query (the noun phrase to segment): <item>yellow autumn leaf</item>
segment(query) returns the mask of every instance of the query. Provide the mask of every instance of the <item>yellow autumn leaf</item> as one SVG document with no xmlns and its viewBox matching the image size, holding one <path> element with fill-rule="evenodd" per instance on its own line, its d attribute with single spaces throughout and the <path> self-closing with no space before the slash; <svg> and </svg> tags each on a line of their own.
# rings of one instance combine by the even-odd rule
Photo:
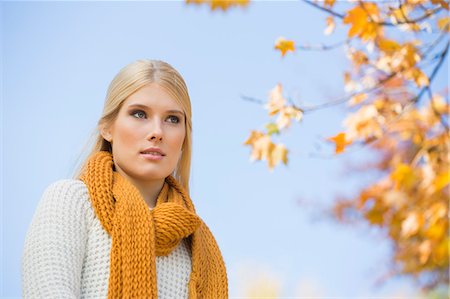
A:
<svg viewBox="0 0 450 299">
<path fill-rule="evenodd" d="M 359 93 L 361 94 L 357 94 L 351 97 L 349 103 L 350 106 L 353 106 L 360 103 L 369 97 L 368 96 L 366 93 Z"/>
<path fill-rule="evenodd" d="M 282 162 L 286 165 L 288 161 L 287 154 L 288 154 L 288 150 L 286 148 L 283 144 L 276 144 L 273 148 L 268 158 L 268 165 L 271 170 L 278 164 Z"/>
<path fill-rule="evenodd" d="M 288 51 L 294 52 L 295 50 L 295 44 L 293 40 L 288 40 L 283 37 L 279 37 L 276 41 L 275 43 L 275 47 L 274 48 L 281 51 L 282 56 L 283 58 Z"/>
<path fill-rule="evenodd" d="M 381 38 L 381 39 L 378 40 L 377 44 L 380 50 L 386 53 L 391 53 L 399 50 L 400 48 L 401 50 L 401 45 L 394 40 Z"/>
<path fill-rule="evenodd" d="M 390 11 L 390 15 L 391 19 L 394 24 L 402 23 L 406 21 L 405 17 L 407 18 L 410 10 L 408 6 L 403 5 L 401 8 L 397 8 L 393 9 Z"/>
<path fill-rule="evenodd" d="M 446 218 L 447 213 L 448 209 L 448 206 L 442 202 L 439 202 L 435 203 L 429 208 L 424 212 L 424 217 L 426 218 L 429 225 L 433 225 L 440 220 Z"/>
<path fill-rule="evenodd" d="M 417 233 L 422 225 L 423 225 L 423 216 L 416 212 L 410 212 L 406 218 L 402 221 L 401 230 L 401 234 L 404 238 L 408 238 L 413 235 Z"/>
<path fill-rule="evenodd" d="M 350 24 L 350 28 L 348 32 L 348 36 L 351 37 L 357 36 L 361 38 L 361 40 L 366 41 L 375 39 L 381 29 L 379 25 L 375 23 L 379 20 L 379 13 L 378 6 L 374 3 L 367 3 L 361 2 L 361 5 L 364 5 L 364 8 L 359 5 L 356 6 L 347 12 L 347 15 L 344 17 L 343 22 L 345 24 Z"/>
<path fill-rule="evenodd" d="M 444 221 L 438 221 L 429 227 L 425 232 L 425 236 L 429 238 L 434 240 L 438 240 L 442 238 L 446 233 L 446 226 Z"/>
<path fill-rule="evenodd" d="M 247 140 L 242 144 L 247 145 L 253 145 L 255 142 L 257 140 L 263 136 L 265 134 L 259 131 L 252 130 L 251 133 L 251 134 Z"/>
<path fill-rule="evenodd" d="M 302 119 L 303 113 L 303 111 L 299 109 L 292 106 L 286 106 L 288 107 L 283 107 L 280 111 L 280 112 L 279 116 L 276 122 L 277 125 L 280 130 L 290 126 L 292 118 L 298 122 Z"/>
<path fill-rule="evenodd" d="M 414 172 L 414 170 L 408 165 L 403 163 L 399 163 L 391 174 L 390 176 L 393 181 L 395 181 L 397 190 L 400 186 L 405 186 L 406 188 L 410 188 L 414 183 L 416 179 Z"/>
<path fill-rule="evenodd" d="M 281 162 L 287 164 L 288 159 L 287 157 L 288 151 L 284 145 L 280 144 L 275 144 L 271 141 L 270 136 L 258 131 L 252 131 L 250 137 L 243 143 L 252 146 L 252 152 L 250 156 L 250 161 L 261 160 L 267 161 L 269 169 L 272 171 L 275 166 Z"/>
<path fill-rule="evenodd" d="M 222 9 L 220 10 L 225 11 L 227 10 L 231 7 L 238 6 L 244 7 L 248 5 L 250 1 L 251 0 L 186 0 L 187 5 L 188 4 L 195 4 L 199 5 L 202 4 L 210 6 L 211 10 Z"/>
<path fill-rule="evenodd" d="M 286 99 L 283 97 L 282 92 L 282 86 L 279 82 L 269 93 L 269 99 L 268 103 L 264 105 L 264 108 L 268 110 L 269 116 L 272 116 L 278 113 L 284 107 L 286 103 Z"/>
<path fill-rule="evenodd" d="M 430 256 L 432 248 L 431 241 L 429 240 L 424 240 L 419 247 L 419 252 L 420 256 L 419 260 L 422 265 L 426 263 L 428 260 Z"/>
<path fill-rule="evenodd" d="M 334 30 L 336 26 L 335 21 L 334 23 L 334 18 L 332 16 L 328 16 L 326 19 L 326 22 L 327 26 L 324 31 L 325 36 L 326 35 L 330 35 Z"/>
<path fill-rule="evenodd" d="M 326 139 L 335 143 L 335 153 L 337 154 L 342 153 L 345 149 L 346 146 L 352 143 L 352 141 L 346 139 L 346 133 L 341 132 L 341 133 L 329 138 Z"/>
<path fill-rule="evenodd" d="M 423 86 L 427 86 L 429 85 L 429 81 L 428 77 L 418 68 L 414 67 L 409 69 L 403 73 L 406 79 L 413 80 L 419 88 Z"/>
<path fill-rule="evenodd" d="M 357 50 L 355 51 L 349 55 L 350 58 L 353 64 L 357 67 L 358 67 L 369 62 L 369 60 L 367 56 L 364 52 Z"/>
<path fill-rule="evenodd" d="M 448 237 L 445 238 L 439 242 L 439 244 L 435 247 L 434 252 L 433 262 L 434 262 L 438 265 L 444 266 L 445 265 L 446 265 L 448 269 L 449 252 L 450 238 Z"/>
<path fill-rule="evenodd" d="M 382 126 L 385 122 L 385 118 L 381 115 L 373 104 L 366 104 L 368 105 L 363 105 L 360 109 L 353 113 L 351 113 L 344 119 L 343 123 L 347 130 L 347 135 L 348 139 L 355 140 L 353 139 L 361 138 L 367 141 L 368 140 L 375 137 L 378 138 L 382 136 L 383 134 Z"/>
<path fill-rule="evenodd" d="M 442 173 L 436 177 L 433 183 L 433 188 L 434 186 L 435 191 L 439 191 L 450 183 L 450 174 L 447 170 L 447 172 Z"/>
<path fill-rule="evenodd" d="M 325 0 L 324 2 L 324 6 L 328 6 L 330 8 L 334 5 L 335 1 L 336 0 Z"/>
<path fill-rule="evenodd" d="M 444 17 L 443 17 L 439 19 L 438 18 L 437 25 L 440 30 L 446 30 L 446 32 L 450 32 L 450 17 L 448 16 Z"/>
</svg>

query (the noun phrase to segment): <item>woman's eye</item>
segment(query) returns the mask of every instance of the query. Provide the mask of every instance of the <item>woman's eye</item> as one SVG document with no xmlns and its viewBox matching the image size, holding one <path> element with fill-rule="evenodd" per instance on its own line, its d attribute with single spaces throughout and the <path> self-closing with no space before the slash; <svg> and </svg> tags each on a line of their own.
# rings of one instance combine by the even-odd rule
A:
<svg viewBox="0 0 450 299">
<path fill-rule="evenodd" d="M 145 116 L 145 112 L 144 112 L 141 110 L 135 110 L 137 111 L 133 111 L 132 114 L 133 116 L 137 114 L 139 114 Z M 139 117 L 137 118 L 141 118 L 143 117 Z"/>
<path fill-rule="evenodd" d="M 174 115 L 168 117 L 170 118 L 174 121 L 171 122 L 178 123 L 179 122 L 179 118 L 176 116 L 172 116 Z"/>
<path fill-rule="evenodd" d="M 135 110 L 137 111 L 134 111 L 130 114 L 136 117 L 140 119 L 145 118 L 146 114 L 144 111 L 140 110 Z M 171 121 L 173 123 L 179 123 L 179 117 L 175 116 L 176 115 L 172 115 L 168 117 Z M 142 116 L 139 116 L 140 115 Z"/>
</svg>

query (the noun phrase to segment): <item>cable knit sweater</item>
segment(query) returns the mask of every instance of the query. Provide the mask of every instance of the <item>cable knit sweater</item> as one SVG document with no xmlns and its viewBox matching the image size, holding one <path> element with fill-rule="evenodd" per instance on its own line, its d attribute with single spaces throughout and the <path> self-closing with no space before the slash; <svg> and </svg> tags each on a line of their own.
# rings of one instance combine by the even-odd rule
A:
<svg viewBox="0 0 450 299">
<path fill-rule="evenodd" d="M 103 228 L 95 214 L 89 199 L 89 194 L 86 186 L 82 181 L 73 179 L 64 179 L 55 182 L 48 186 L 41 197 L 25 238 L 21 264 L 22 282 L 22 297 L 30 298 L 107 298 L 110 260 L 111 238 Z M 158 298 L 188 298 L 188 285 L 191 268 L 191 253 L 187 242 L 184 238 L 179 246 L 167 256 L 157 256 L 156 261 L 158 293 Z"/>
</svg>

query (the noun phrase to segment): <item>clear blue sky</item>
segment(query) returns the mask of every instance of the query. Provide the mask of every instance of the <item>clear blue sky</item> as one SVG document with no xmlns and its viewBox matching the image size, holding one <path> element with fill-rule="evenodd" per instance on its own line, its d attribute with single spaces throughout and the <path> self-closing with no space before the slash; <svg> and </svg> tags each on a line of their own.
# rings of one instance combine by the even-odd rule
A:
<svg viewBox="0 0 450 299">
<path fill-rule="evenodd" d="M 53 181 L 70 176 L 74 165 L 100 114 L 108 84 L 121 67 L 139 58 L 161 59 L 170 63 L 183 75 L 189 88 L 193 109 L 193 150 L 191 195 L 198 212 L 215 235 L 225 260 L 229 276 L 230 297 L 244 296 L 244 287 L 266 273 L 281 282 L 281 295 L 287 297 L 314 295 L 324 297 L 345 298 L 392 297 L 413 298 L 417 292 L 411 281 L 397 279 L 382 287 L 373 287 L 372 282 L 388 268 L 390 244 L 373 232 L 348 228 L 325 221 L 312 221 L 311 211 L 298 204 L 297 199 L 304 198 L 323 204 L 331 204 L 336 194 L 352 195 L 373 178 L 370 174 L 353 178 L 344 173 L 347 163 L 356 163 L 371 158 L 360 151 L 351 155 L 333 156 L 333 148 L 321 139 L 339 133 L 344 115 L 342 107 L 328 108 L 306 116 L 302 124 L 293 127 L 277 141 L 285 143 L 291 151 L 289 165 L 277 167 L 273 173 L 269 172 L 265 162 L 249 162 L 250 148 L 242 145 L 252 129 L 262 129 L 269 119 L 264 110 L 257 104 L 242 100 L 241 94 L 265 100 L 268 92 L 280 81 L 286 92 L 300 104 L 313 105 L 342 94 L 342 73 L 347 63 L 342 50 L 324 53 L 298 52 L 283 59 L 272 47 L 279 35 L 302 42 L 331 44 L 342 39 L 342 32 L 329 38 L 323 37 L 326 15 L 300 2 L 253 2 L 248 8 L 214 13 L 205 7 L 189 6 L 179 2 L 1 2 L 2 113 L 2 200 L 2 269 L 3 297 L 20 297 L 20 260 L 25 234 L 43 190 Z"/>
</svg>

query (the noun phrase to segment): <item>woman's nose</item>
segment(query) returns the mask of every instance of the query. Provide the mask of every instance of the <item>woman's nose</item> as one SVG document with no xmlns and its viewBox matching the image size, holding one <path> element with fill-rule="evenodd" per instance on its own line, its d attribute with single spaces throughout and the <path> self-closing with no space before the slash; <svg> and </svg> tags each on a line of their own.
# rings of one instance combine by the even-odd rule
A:
<svg viewBox="0 0 450 299">
<path fill-rule="evenodd" d="M 163 135 L 162 127 L 160 122 L 158 118 L 155 118 L 151 123 L 151 124 L 149 127 L 148 140 L 152 140 L 154 139 L 161 140 Z"/>
</svg>

